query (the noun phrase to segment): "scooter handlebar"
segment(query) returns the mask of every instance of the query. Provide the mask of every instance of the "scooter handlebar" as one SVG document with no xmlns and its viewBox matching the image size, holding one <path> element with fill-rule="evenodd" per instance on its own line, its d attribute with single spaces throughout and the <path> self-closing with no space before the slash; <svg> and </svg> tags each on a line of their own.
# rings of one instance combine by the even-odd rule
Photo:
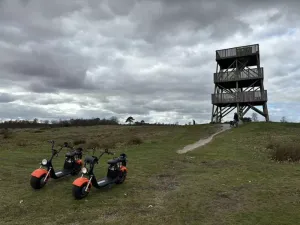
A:
<svg viewBox="0 0 300 225">
<path fill-rule="evenodd" d="M 71 148 L 73 148 L 69 146 L 67 142 L 63 142 L 65 143 L 58 149 L 60 150 L 54 149 L 54 144 L 55 144 L 54 140 L 49 140 L 48 142 L 52 144 L 52 155 L 54 156 L 58 156 L 58 155 L 63 148 L 66 147 Z"/>
<path fill-rule="evenodd" d="M 109 149 L 105 149 L 105 153 L 109 154 L 110 155 L 114 155 L 116 154 L 107 150 Z"/>
</svg>

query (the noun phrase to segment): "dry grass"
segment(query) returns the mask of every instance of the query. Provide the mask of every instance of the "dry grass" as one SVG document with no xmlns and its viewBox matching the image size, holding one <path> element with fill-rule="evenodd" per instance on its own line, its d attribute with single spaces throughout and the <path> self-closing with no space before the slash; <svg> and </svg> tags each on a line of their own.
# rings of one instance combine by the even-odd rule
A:
<svg viewBox="0 0 300 225">
<path fill-rule="evenodd" d="M 280 142 L 285 150 L 292 143 L 299 143 L 300 124 L 260 123 L 250 123 L 235 129 L 229 130 L 215 137 L 213 141 L 200 149 L 182 155 L 176 154 L 177 150 L 215 132 L 215 127 L 208 125 L 203 125 L 179 127 L 103 126 L 84 128 L 72 128 L 50 129 L 42 133 L 34 133 L 30 130 L 14 132 L 10 139 L 0 139 L 2 160 L 0 178 L 0 193 L 6 193 L 0 196 L 1 224 L 93 224 L 148 225 L 152 224 L 227 225 L 237 224 L 242 225 L 263 224 L 282 225 L 294 225 L 299 223 L 300 217 L 299 203 L 300 183 L 299 175 L 300 163 L 278 163 L 270 159 L 270 153 L 279 146 L 274 140 Z M 71 188 L 74 177 L 50 182 L 45 188 L 39 191 L 33 191 L 29 185 L 30 173 L 39 166 L 40 160 L 50 155 L 49 145 L 46 140 L 62 141 L 87 140 L 82 146 L 86 148 L 90 145 L 102 146 L 111 144 L 116 155 L 124 151 L 128 156 L 128 177 L 124 184 L 112 187 L 112 189 L 98 190 L 94 189 L 84 201 L 74 201 L 71 195 Z M 104 176 L 106 171 L 106 160 L 111 157 L 106 155 L 94 170 L 98 178 Z M 64 158 L 63 154 L 55 159 L 54 166 L 61 167 Z M 134 137 L 140 137 L 142 144 L 127 144 Z M 27 146 L 18 146 L 23 140 L 27 140 Z M 91 154 L 88 150 L 85 154 Z"/>
<path fill-rule="evenodd" d="M 16 130 L 11 138 L 0 140 L 1 148 L 1 158 L 5 159 L 2 164 L 0 192 L 6 194 L 1 196 L 0 201 L 1 206 L 0 213 L 5 220 L 0 221 L 4 224 L 76 224 L 75 220 L 79 223 L 111 224 L 134 225 L 139 224 L 143 221 L 147 224 L 153 224 L 153 219 L 160 223 L 164 221 L 161 212 L 165 212 L 170 194 L 175 193 L 179 190 L 180 182 L 179 176 L 174 169 L 177 159 L 182 157 L 176 154 L 176 150 L 199 139 L 216 130 L 214 126 L 207 125 L 203 126 L 174 127 L 152 126 L 102 126 L 77 128 L 73 127 L 56 129 L 48 129 L 36 134 L 33 129 Z M 86 200 L 76 201 L 72 198 L 71 191 L 72 183 L 76 176 L 52 181 L 41 191 L 33 191 L 29 184 L 30 173 L 38 167 L 41 159 L 49 157 L 51 153 L 48 140 L 55 140 L 58 146 L 65 142 L 77 144 L 84 148 L 84 156 L 92 154 L 91 148 L 111 148 L 117 155 L 124 152 L 128 155 L 128 168 L 130 172 L 125 183 L 110 190 L 93 190 Z M 95 174 L 99 178 L 105 175 L 107 166 L 105 162 L 112 156 L 105 156 L 95 168 Z M 61 168 L 65 152 L 61 152 L 53 161 L 55 169 Z M 46 203 L 44 208 L 38 202 Z M 49 209 L 51 209 L 51 214 L 56 216 L 49 216 Z M 10 192 L 5 191 L 10 186 Z M 173 221 L 172 216 L 168 220 Z M 72 216 L 76 212 L 76 217 Z"/>
<path fill-rule="evenodd" d="M 266 147 L 271 150 L 271 159 L 277 161 L 281 161 L 279 162 L 286 161 L 293 162 L 300 161 L 300 143 L 295 141 L 289 140 L 285 140 L 271 139 L 271 140 L 267 145 Z"/>
</svg>

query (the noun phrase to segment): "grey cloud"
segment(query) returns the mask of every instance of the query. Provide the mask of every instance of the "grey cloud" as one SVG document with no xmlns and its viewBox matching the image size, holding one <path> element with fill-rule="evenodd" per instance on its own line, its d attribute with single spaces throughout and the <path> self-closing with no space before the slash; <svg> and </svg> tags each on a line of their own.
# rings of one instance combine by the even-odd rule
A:
<svg viewBox="0 0 300 225">
<path fill-rule="evenodd" d="M 52 115 L 45 110 L 44 110 L 39 107 L 28 106 L 24 107 L 25 106 L 21 105 L 10 103 L 0 103 L 0 119 L 14 119 L 21 118 L 25 119 L 44 118 L 53 118 L 53 115 Z"/>
<path fill-rule="evenodd" d="M 34 50 L 30 53 L 23 53 L 22 58 L 8 62 L 4 65 L 6 69 L 14 75 L 17 80 L 22 79 L 19 75 L 31 76 L 35 76 L 35 78 L 28 78 L 31 79 L 38 79 L 38 82 L 44 82 L 40 85 L 36 85 L 37 81 L 33 81 L 33 84 L 29 85 L 32 91 L 43 92 L 42 87 L 46 87 L 45 91 L 48 92 L 53 90 L 51 87 L 71 89 L 86 88 L 90 89 L 92 86 L 85 86 L 84 79 L 88 66 L 85 62 L 84 57 L 73 51 L 70 55 L 66 53 L 72 51 L 60 45 L 56 47 L 49 47 L 36 44 L 32 46 Z M 72 11 L 82 9 L 77 5 L 73 5 L 68 8 L 69 4 L 67 0 L 55 13 L 48 12 L 43 19 L 47 19 L 51 17 L 59 16 Z M 193 5 L 183 8 L 183 11 L 175 12 L 180 16 L 186 15 L 188 17 L 183 20 L 197 21 L 199 13 L 194 12 L 186 14 L 189 10 L 193 10 L 196 5 Z M 174 12 L 171 11 L 165 14 L 170 16 L 160 18 L 164 21 L 153 21 L 153 26 L 163 25 L 163 22 L 167 23 L 167 26 L 175 24 L 176 20 L 174 20 L 173 15 L 175 16 Z M 42 6 L 34 1 L 29 1 L 26 6 L 27 8 L 34 7 L 31 9 L 44 9 Z M 42 26 L 42 28 L 48 27 L 50 33 L 58 37 L 63 37 L 63 33 L 57 33 L 48 26 Z M 125 48 L 127 44 L 129 47 L 131 43 L 123 42 L 120 46 L 116 45 L 116 48 Z M 54 4 L 50 6 L 46 5 L 50 11 L 58 6 Z M 130 11 L 129 8 L 135 5 L 133 1 L 128 6 L 127 11 Z M 156 34 L 155 30 L 148 29 L 149 33 Z M 111 2 L 109 7 L 114 8 L 115 2 Z M 40 33 L 29 32 L 39 37 Z M 13 4 L 14 3 L 8 4 L 17 8 L 17 4 Z M 158 48 L 162 50 L 166 53 L 167 48 Z M 119 66 L 117 60 L 113 66 Z M 166 13 L 169 8 L 165 6 Z M 88 3 L 93 5 L 93 0 Z M 202 23 L 210 21 L 207 18 L 207 20 Z M 121 71 L 115 71 L 115 73 L 119 73 Z M 180 90 L 183 86 L 182 84 L 179 88 Z M 47 32 L 42 32 L 46 35 L 47 35 Z M 166 32 L 169 30 L 164 28 Z M 127 81 L 131 79 L 127 77 Z M 104 63 L 108 61 L 105 59 Z M 191 3 L 192 4 L 198 4 L 196 3 Z M 24 77 L 23 79 L 28 79 Z M 153 53 L 154 56 L 155 51 Z"/>
<path fill-rule="evenodd" d="M 94 118 L 99 117 L 104 118 L 108 118 L 115 115 L 115 113 L 114 112 L 110 112 L 106 110 L 102 110 L 84 109 L 79 110 L 76 114 L 69 114 L 65 111 L 56 112 L 54 116 L 51 111 L 44 109 L 43 109 L 37 106 L 28 106 L 28 104 L 25 108 L 24 105 L 15 104 L 11 103 L 0 103 L 0 120 L 11 119 L 16 119 L 18 118 L 23 119 L 27 119 L 31 120 L 35 118 L 45 119 L 49 120 L 58 119 L 83 118 Z"/>
<path fill-rule="evenodd" d="M 139 24 L 138 29 L 143 35 L 142 37 L 151 42 L 160 42 L 162 37 L 171 35 L 174 36 L 181 31 L 190 30 L 196 31 L 197 30 L 209 27 L 211 30 L 210 39 L 218 39 L 230 36 L 239 31 L 243 32 L 247 31 L 247 32 L 251 31 L 249 25 L 235 18 L 240 14 L 239 8 L 234 4 L 228 1 L 216 1 L 212 2 L 206 1 L 195 1 L 153 1 L 151 5 L 150 1 L 146 1 L 153 7 L 151 13 L 155 14 L 155 16 L 150 18 L 146 16 Z M 141 2 L 141 6 L 135 10 L 140 11 L 147 15 L 146 9 Z M 137 19 L 134 14 L 132 16 L 133 20 Z M 136 16 L 140 16 L 141 12 Z"/>
<path fill-rule="evenodd" d="M 180 96 L 164 95 L 164 99 L 162 99 L 157 96 L 152 96 L 152 98 L 148 96 L 144 96 L 144 97 L 140 95 L 135 98 L 129 99 L 131 98 L 123 98 L 120 96 L 116 96 L 114 100 L 112 99 L 107 103 L 104 104 L 106 109 L 110 110 L 119 114 L 126 114 L 124 113 L 133 114 L 140 114 L 147 115 L 149 111 L 164 112 L 175 112 L 179 114 L 200 115 L 208 114 L 211 109 L 210 104 L 206 96 L 206 101 L 201 101 L 197 95 L 193 96 L 183 96 L 185 95 Z"/>
<path fill-rule="evenodd" d="M 66 103 L 78 104 L 79 108 L 76 112 L 76 116 L 87 117 L 99 117 L 117 115 L 125 118 L 129 113 L 139 118 L 153 119 L 153 111 L 159 112 L 161 116 L 165 113 L 171 113 L 174 120 L 184 120 L 192 117 L 200 120 L 209 119 L 211 107 L 210 96 L 213 91 L 213 74 L 215 70 L 215 50 L 225 45 L 236 45 L 239 38 L 233 36 L 238 33 L 243 37 L 242 43 L 256 41 L 261 43 L 261 63 L 265 68 L 266 86 L 270 87 L 270 99 L 275 102 L 279 95 L 275 90 L 279 87 L 287 93 L 279 99 L 298 101 L 299 97 L 292 88 L 298 86 L 298 50 L 288 42 L 271 43 L 269 36 L 279 36 L 298 26 L 300 6 L 299 1 L 272 1 L 271 7 L 279 9 L 275 14 L 268 16 L 263 21 L 255 22 L 267 28 L 259 32 L 253 28 L 242 17 L 247 14 L 253 17 L 257 8 L 264 12 L 270 8 L 270 1 L 220 1 L 188 0 L 184 1 L 172 0 L 137 1 L 133 0 L 119 1 L 115 0 L 105 1 L 90 0 L 86 1 L 47 1 L 29 0 L 25 1 L 7 0 L 0 2 L 0 64 L 1 70 L 0 87 L 8 93 L 11 86 L 17 86 L 33 93 L 23 96 L 19 95 L 16 99 L 46 107 L 51 107 L 55 104 Z M 11 117 L 25 116 L 42 117 L 60 117 L 64 115 L 47 112 L 36 106 L 30 106 L 28 110 L 22 111 L 25 107 L 12 103 L 1 108 L 0 119 L 9 116 L 9 110 L 15 110 Z M 48 93 L 66 93 L 75 97 L 54 98 L 48 97 Z M 15 97 L 0 96 L 0 102 L 14 101 Z M 156 64 L 162 64 L 166 67 L 150 71 Z M 286 76 L 294 79 L 293 85 L 287 82 Z M 86 101 L 83 97 L 92 97 Z M 147 74 L 143 69 L 148 69 Z"/>
<path fill-rule="evenodd" d="M 18 81 L 22 80 L 26 81 L 30 80 L 31 82 L 28 87 L 33 91 L 40 92 L 46 92 L 53 91 L 60 88 L 70 89 L 83 88 L 84 86 L 84 81 L 88 67 L 88 63 L 85 57 L 80 55 L 68 48 L 61 47 L 41 46 L 36 45 L 34 50 L 33 48 L 31 52 L 24 52 L 17 54 L 13 52 L 14 55 L 10 56 L 11 60 L 6 59 L 2 68 L 7 72 L 3 76 Z"/>
<path fill-rule="evenodd" d="M 33 81 L 27 86 L 28 90 L 29 90 L 36 93 L 55 93 L 59 91 L 58 88 L 54 87 L 48 86 L 46 82 L 45 83 L 40 81 Z"/>
<path fill-rule="evenodd" d="M 7 93 L 0 93 L 0 103 L 7 103 L 15 101 L 17 99 L 16 96 L 11 95 Z"/>
<path fill-rule="evenodd" d="M 34 102 L 35 104 L 46 105 L 58 104 L 62 103 L 66 103 L 66 102 L 70 103 L 75 102 L 75 99 L 70 97 L 68 97 L 61 99 L 57 99 L 50 97 L 49 97 L 42 99 L 38 99 Z"/>
<path fill-rule="evenodd" d="M 125 16 L 129 14 L 133 8 L 136 2 L 136 0 L 126 0 L 122 1 L 116 0 L 111 0 L 109 1 L 108 2 L 108 6 L 114 14 L 118 15 Z"/>
<path fill-rule="evenodd" d="M 147 109 L 159 112 L 173 111 L 179 113 L 187 115 L 188 114 L 208 114 L 211 109 L 211 107 L 206 107 L 208 106 L 210 102 L 201 102 L 193 100 L 188 101 L 190 102 L 184 101 L 169 101 L 151 102 L 145 106 Z"/>
</svg>

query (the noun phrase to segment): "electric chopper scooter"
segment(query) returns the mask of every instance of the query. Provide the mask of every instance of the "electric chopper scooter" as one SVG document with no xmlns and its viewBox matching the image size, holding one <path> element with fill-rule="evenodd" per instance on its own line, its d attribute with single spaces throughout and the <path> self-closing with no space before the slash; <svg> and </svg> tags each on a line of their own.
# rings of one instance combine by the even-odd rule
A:
<svg viewBox="0 0 300 225">
<path fill-rule="evenodd" d="M 121 184 L 125 181 L 127 174 L 127 167 L 126 169 L 127 158 L 126 154 L 122 153 L 119 157 L 106 161 L 109 165 L 106 177 L 99 180 L 97 180 L 95 176 L 93 171 L 94 169 L 94 165 L 99 163 L 99 159 L 105 154 L 114 155 L 114 153 L 108 151 L 108 149 L 101 153 L 99 157 L 94 156 L 95 150 L 94 148 L 93 156 L 86 156 L 84 161 L 84 165 L 81 170 L 82 176 L 74 180 L 73 184 L 72 193 L 75 199 L 81 199 L 87 196 L 90 191 L 92 186 L 98 189 L 115 184 Z M 85 174 L 88 178 L 84 177 Z M 89 168 L 86 166 L 89 165 Z"/>
<path fill-rule="evenodd" d="M 31 187 L 35 189 L 40 189 L 45 186 L 46 183 L 48 182 L 49 178 L 58 179 L 64 177 L 68 175 L 76 175 L 80 172 L 82 165 L 82 153 L 83 149 L 81 148 L 74 149 L 73 147 L 69 146 L 67 142 L 65 142 L 63 146 L 58 150 L 54 149 L 55 142 L 53 140 L 49 141 L 52 145 L 52 155 L 50 159 L 49 160 L 45 159 L 42 160 L 40 168 L 32 172 L 30 182 Z M 52 163 L 54 156 L 58 156 L 59 152 L 65 147 L 71 149 L 70 151 L 65 154 L 65 160 L 64 165 L 62 170 L 56 171 L 55 171 L 53 166 Z M 44 167 L 46 168 L 41 168 Z"/>
</svg>

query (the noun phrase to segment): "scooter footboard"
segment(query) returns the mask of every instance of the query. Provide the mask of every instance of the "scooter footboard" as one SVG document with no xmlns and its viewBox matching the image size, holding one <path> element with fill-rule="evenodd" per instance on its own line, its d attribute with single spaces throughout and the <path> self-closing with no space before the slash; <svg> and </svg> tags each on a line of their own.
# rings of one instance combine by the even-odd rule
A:
<svg viewBox="0 0 300 225">
<path fill-rule="evenodd" d="M 77 178 L 75 181 L 74 179 L 73 185 L 80 187 L 84 184 L 89 182 L 89 179 L 88 179 L 84 177 L 81 177 Z"/>
<path fill-rule="evenodd" d="M 48 171 L 44 169 L 40 168 L 35 170 L 31 173 L 31 176 L 38 178 L 39 178 L 45 174 L 47 174 Z"/>
</svg>

